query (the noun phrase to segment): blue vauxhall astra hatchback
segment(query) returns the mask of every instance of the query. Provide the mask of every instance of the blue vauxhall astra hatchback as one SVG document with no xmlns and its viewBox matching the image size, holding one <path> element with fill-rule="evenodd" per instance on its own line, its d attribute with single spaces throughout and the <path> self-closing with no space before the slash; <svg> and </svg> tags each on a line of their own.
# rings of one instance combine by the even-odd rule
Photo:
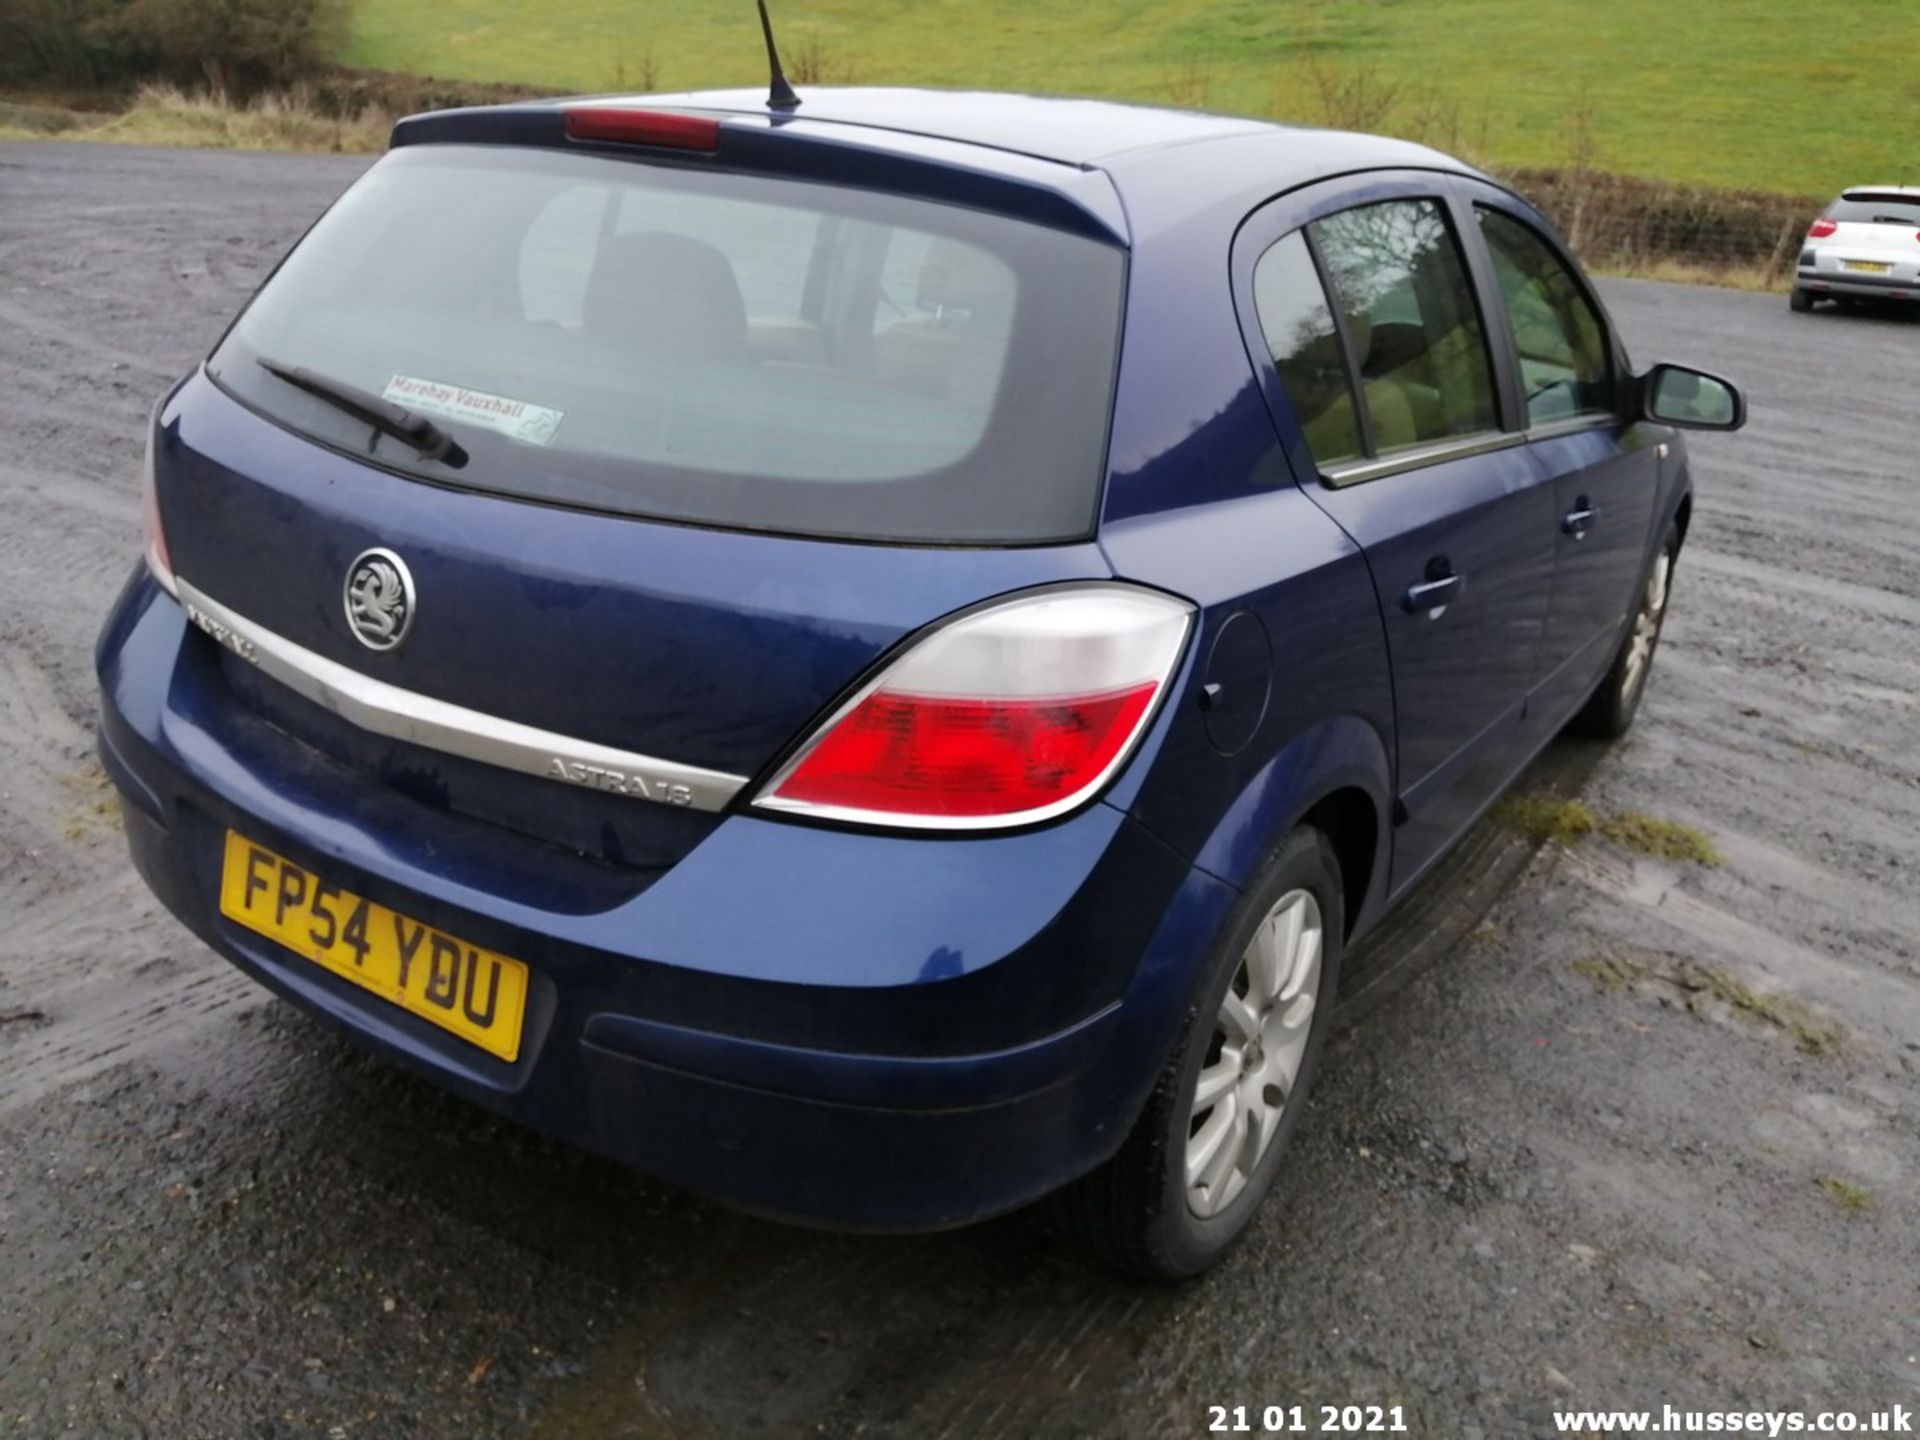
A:
<svg viewBox="0 0 1920 1440">
<path fill-rule="evenodd" d="M 1347 952 L 1565 725 L 1619 734 L 1643 696 L 1692 502 L 1681 428 L 1737 428 L 1744 401 L 1726 381 L 1671 365 L 1635 373 L 1599 298 L 1538 212 L 1488 177 L 1411 143 L 1102 103 L 851 89 L 784 106 L 741 93 L 524 104 L 420 116 L 304 237 L 150 425 L 146 553 L 100 638 L 101 745 L 140 874 L 197 935 L 259 982 L 457 1094 L 564 1139 L 751 1209 L 834 1226 L 919 1229 L 964 1223 L 1050 1195 L 1061 1228 L 1116 1265 L 1167 1277 L 1200 1271 L 1246 1228 L 1298 1122 Z"/>
</svg>

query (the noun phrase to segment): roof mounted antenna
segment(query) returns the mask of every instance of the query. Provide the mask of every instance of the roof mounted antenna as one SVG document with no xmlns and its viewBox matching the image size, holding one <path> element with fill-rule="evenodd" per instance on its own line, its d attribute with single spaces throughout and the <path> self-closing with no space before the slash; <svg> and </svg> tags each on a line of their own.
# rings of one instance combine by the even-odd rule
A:
<svg viewBox="0 0 1920 1440">
<path fill-rule="evenodd" d="M 765 0 L 757 0 L 760 20 L 766 46 L 770 71 L 770 91 L 767 103 L 769 109 L 780 111 L 793 111 L 803 103 L 786 78 L 781 65 Z"/>
</svg>

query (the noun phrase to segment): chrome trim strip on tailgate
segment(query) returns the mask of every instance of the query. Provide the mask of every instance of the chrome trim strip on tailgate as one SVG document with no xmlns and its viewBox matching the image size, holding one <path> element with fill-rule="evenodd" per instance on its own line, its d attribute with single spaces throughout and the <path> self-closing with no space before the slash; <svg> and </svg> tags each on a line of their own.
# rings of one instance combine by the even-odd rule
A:
<svg viewBox="0 0 1920 1440">
<path fill-rule="evenodd" d="M 177 594 L 190 622 L 231 652 L 294 691 L 369 732 L 525 774 L 645 800 L 711 812 L 724 810 L 747 779 L 564 736 L 408 691 L 350 669 L 258 625 L 211 598 L 176 573 Z"/>
</svg>

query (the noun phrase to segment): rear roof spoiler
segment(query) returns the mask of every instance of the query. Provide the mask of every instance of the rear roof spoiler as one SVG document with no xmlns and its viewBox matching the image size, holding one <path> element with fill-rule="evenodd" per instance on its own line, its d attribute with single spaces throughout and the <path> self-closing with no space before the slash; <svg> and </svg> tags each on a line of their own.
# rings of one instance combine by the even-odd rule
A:
<svg viewBox="0 0 1920 1440">
<path fill-rule="evenodd" d="M 552 102 L 430 112 L 401 119 L 392 130 L 391 147 L 457 143 L 567 150 L 628 160 L 769 174 L 879 190 L 994 212 L 1125 247 L 1130 240 L 1125 213 L 1110 178 L 1102 171 L 936 137 L 779 115 L 758 115 L 681 106 L 632 106 L 637 111 L 711 119 L 718 123 L 719 143 L 713 151 L 570 137 L 565 119 L 570 104 Z M 576 104 L 603 114 L 619 102 L 582 100 Z"/>
</svg>

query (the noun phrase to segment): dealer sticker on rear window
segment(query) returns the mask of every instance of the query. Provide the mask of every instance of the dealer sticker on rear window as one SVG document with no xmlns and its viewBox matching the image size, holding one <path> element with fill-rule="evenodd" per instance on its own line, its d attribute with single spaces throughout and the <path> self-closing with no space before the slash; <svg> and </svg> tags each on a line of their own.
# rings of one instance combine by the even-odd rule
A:
<svg viewBox="0 0 1920 1440">
<path fill-rule="evenodd" d="M 423 379 L 394 375 L 383 392 L 383 397 L 410 409 L 481 426 L 523 442 L 542 446 L 550 444 L 565 412 L 522 401 Z"/>
</svg>

